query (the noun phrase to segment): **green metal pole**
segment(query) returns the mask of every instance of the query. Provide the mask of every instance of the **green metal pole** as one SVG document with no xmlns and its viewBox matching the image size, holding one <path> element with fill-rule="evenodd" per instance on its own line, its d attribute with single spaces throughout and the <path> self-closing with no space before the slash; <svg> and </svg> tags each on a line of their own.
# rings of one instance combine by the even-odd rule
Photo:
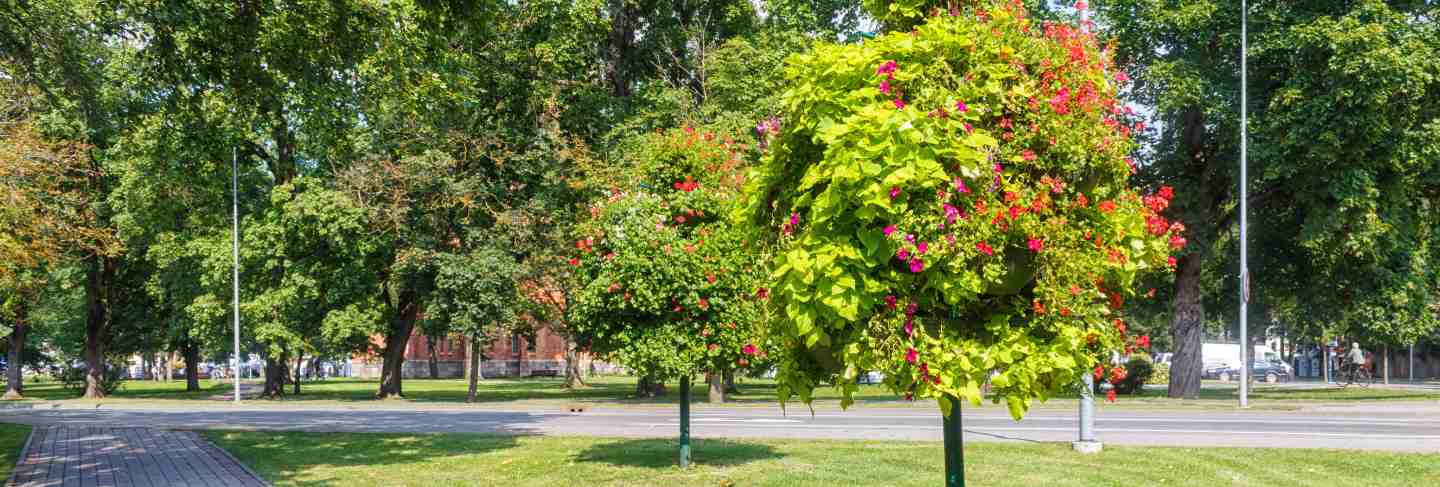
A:
<svg viewBox="0 0 1440 487">
<path fill-rule="evenodd" d="M 950 403 L 951 414 L 943 419 L 945 460 L 946 464 L 946 487 L 964 487 L 965 483 L 963 452 L 963 441 L 961 417 L 961 403 L 954 395 L 947 395 L 946 400 Z"/>
<path fill-rule="evenodd" d="M 680 400 L 680 451 L 679 464 L 681 469 L 688 469 L 690 462 L 690 403 L 691 389 L 690 378 L 687 373 L 680 378 L 681 399 Z"/>
</svg>

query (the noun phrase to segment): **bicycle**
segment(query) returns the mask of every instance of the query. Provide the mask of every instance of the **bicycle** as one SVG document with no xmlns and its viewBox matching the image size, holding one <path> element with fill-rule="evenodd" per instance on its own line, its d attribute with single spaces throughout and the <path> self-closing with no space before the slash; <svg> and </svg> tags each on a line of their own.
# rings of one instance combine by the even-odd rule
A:
<svg viewBox="0 0 1440 487">
<path fill-rule="evenodd" d="M 1374 378 L 1368 366 L 1362 364 L 1357 365 L 1351 365 L 1349 371 L 1346 375 L 1347 381 L 1340 387 L 1345 388 L 1353 384 L 1359 385 L 1363 388 L 1367 388 L 1374 383 Z"/>
</svg>

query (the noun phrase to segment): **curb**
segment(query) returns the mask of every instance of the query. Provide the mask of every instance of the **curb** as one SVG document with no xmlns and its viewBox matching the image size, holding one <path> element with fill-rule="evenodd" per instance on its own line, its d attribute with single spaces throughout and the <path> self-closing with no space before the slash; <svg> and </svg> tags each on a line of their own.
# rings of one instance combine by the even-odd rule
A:
<svg viewBox="0 0 1440 487">
<path fill-rule="evenodd" d="M 16 485 L 16 478 L 20 472 L 19 465 L 23 464 L 28 456 L 32 441 L 35 435 L 35 430 L 43 426 L 32 426 L 24 444 L 16 461 L 16 465 L 8 477 L 4 485 L 9 486 Z"/>
</svg>

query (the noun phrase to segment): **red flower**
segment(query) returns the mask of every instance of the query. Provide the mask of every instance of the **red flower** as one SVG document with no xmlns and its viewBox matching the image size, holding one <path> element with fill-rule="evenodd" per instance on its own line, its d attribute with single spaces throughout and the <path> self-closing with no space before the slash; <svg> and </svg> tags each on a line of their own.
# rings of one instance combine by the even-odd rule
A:
<svg viewBox="0 0 1440 487">
<path fill-rule="evenodd" d="M 1158 215 L 1154 215 L 1147 218 L 1146 221 L 1147 230 L 1153 235 L 1158 236 L 1164 235 L 1170 228 L 1169 222 L 1166 221 L 1165 218 Z"/>
<path fill-rule="evenodd" d="M 716 282 L 716 278 L 715 274 L 711 273 L 707 274 L 706 279 L 709 283 L 713 283 L 712 284 Z"/>
<path fill-rule="evenodd" d="M 1176 269 L 1177 265 L 1177 261 L 1175 257 L 1171 256 L 1167 258 L 1167 262 L 1168 266 L 1172 269 Z"/>
<path fill-rule="evenodd" d="M 1111 382 L 1114 383 L 1121 381 L 1128 375 L 1126 370 L 1122 367 L 1116 367 L 1111 370 Z"/>
<path fill-rule="evenodd" d="M 1123 320 L 1117 318 L 1114 321 L 1114 325 L 1117 330 L 1121 333 L 1125 333 L 1127 328 Z"/>
<path fill-rule="evenodd" d="M 737 365 L 741 367 L 744 367 L 749 365 L 749 364 L 748 360 L 744 358 L 741 358 L 737 360 Z"/>
<path fill-rule="evenodd" d="M 993 248 L 984 242 L 980 242 L 976 244 L 977 250 L 987 256 L 993 256 L 994 252 Z"/>
<path fill-rule="evenodd" d="M 570 265 L 575 266 L 579 266 L 582 262 L 577 258 L 572 258 L 568 261 Z"/>
<path fill-rule="evenodd" d="M 1162 198 L 1166 200 L 1172 200 L 1174 196 L 1174 189 L 1170 186 L 1162 186 L 1158 191 L 1158 195 Z"/>
<path fill-rule="evenodd" d="M 905 357 L 906 362 L 913 364 L 917 361 L 918 357 L 918 351 L 912 347 L 907 350 Z"/>
<path fill-rule="evenodd" d="M 755 293 L 756 298 L 762 300 L 766 300 L 769 296 L 769 292 L 767 288 L 762 287 L 757 289 Z"/>
<path fill-rule="evenodd" d="M 758 350 L 756 346 L 752 343 L 748 343 L 742 348 L 742 352 L 746 355 L 752 355 L 750 356 L 756 355 Z"/>
<path fill-rule="evenodd" d="M 1177 235 L 1173 235 L 1170 240 L 1169 243 L 1172 248 L 1177 250 L 1182 249 L 1186 246 L 1187 242 L 1185 238 L 1181 236 Z"/>
<path fill-rule="evenodd" d="M 1141 348 L 1146 349 L 1150 349 L 1150 339 L 1147 335 L 1143 335 L 1136 339 L 1136 344 Z"/>
<path fill-rule="evenodd" d="M 1042 240 L 1034 238 L 1030 238 L 1028 241 L 1028 248 L 1033 252 L 1038 253 L 1042 251 L 1044 247 L 1044 244 Z"/>
<path fill-rule="evenodd" d="M 888 295 L 884 297 L 884 300 L 888 308 L 888 309 L 892 310 L 896 309 L 897 305 L 897 298 L 893 295 Z"/>
<path fill-rule="evenodd" d="M 708 310 L 709 306 L 709 301 L 705 298 L 700 298 L 698 302 L 698 307 L 703 310 Z"/>
<path fill-rule="evenodd" d="M 1097 365 L 1093 371 L 1093 375 L 1096 380 L 1099 380 L 1104 374 L 1104 369 L 1102 365 Z"/>
<path fill-rule="evenodd" d="M 1107 393 L 1107 401 L 1112 403 L 1116 402 L 1116 390 L 1112 388 Z"/>
<path fill-rule="evenodd" d="M 1109 200 L 1105 200 L 1099 204 L 1099 208 L 1102 212 L 1107 213 L 1113 213 L 1117 209 L 1117 205 L 1113 201 Z"/>
<path fill-rule="evenodd" d="M 1032 310 L 1037 314 L 1045 314 L 1045 308 L 1043 304 L 1038 300 L 1034 300 L 1032 303 Z"/>
</svg>

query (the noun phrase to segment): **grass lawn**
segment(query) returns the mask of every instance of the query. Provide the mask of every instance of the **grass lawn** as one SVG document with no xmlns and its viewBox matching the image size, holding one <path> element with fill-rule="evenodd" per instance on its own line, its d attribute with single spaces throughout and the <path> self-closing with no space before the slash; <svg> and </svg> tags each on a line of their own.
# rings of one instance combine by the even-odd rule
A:
<svg viewBox="0 0 1440 487">
<path fill-rule="evenodd" d="M 633 398 L 635 378 L 622 376 L 602 376 L 588 379 L 591 387 L 572 391 L 565 390 L 559 378 L 489 379 L 482 381 L 479 391 L 480 406 L 499 407 L 559 407 L 565 403 L 582 402 L 597 406 L 638 406 L 675 404 L 678 395 L 673 393 L 659 398 Z M 353 407 L 410 405 L 440 407 L 464 406 L 468 383 L 460 379 L 407 379 L 404 383 L 406 399 L 394 401 L 375 401 L 373 395 L 378 386 L 378 380 L 337 378 L 302 383 L 300 396 L 288 395 L 280 400 L 247 400 L 244 405 L 252 407 L 268 404 L 285 404 L 290 406 Z M 1379 400 L 1440 400 L 1440 390 L 1357 388 L 1340 389 L 1335 387 L 1298 389 L 1279 386 L 1256 385 L 1250 396 L 1256 409 L 1297 409 L 1306 404 Z M 230 382 L 203 380 L 200 392 L 184 392 L 184 381 L 158 382 L 126 381 L 122 388 L 103 402 L 116 406 L 193 407 L 198 400 L 217 407 L 229 407 Z M 1152 391 L 1140 396 L 1121 396 L 1119 402 L 1101 407 L 1170 409 L 1179 408 L 1228 408 L 1234 406 L 1238 394 L 1234 384 L 1207 382 L 1199 400 L 1181 401 L 1167 398 L 1162 391 Z M 775 407 L 775 382 L 762 379 L 744 379 L 739 394 L 729 395 L 729 406 Z M 861 385 L 856 396 L 860 406 L 915 407 L 933 408 L 933 402 L 902 402 L 882 386 Z M 74 393 L 53 382 L 26 384 L 26 400 L 40 400 L 87 406 L 94 402 L 76 399 Z M 835 388 L 816 389 L 817 407 L 837 407 L 839 395 Z M 694 384 L 691 395 L 698 407 L 705 408 L 706 384 Z M 1074 408 L 1074 400 L 1060 398 L 1036 407 Z M 796 400 L 793 407 L 804 407 Z"/>
<path fill-rule="evenodd" d="M 31 430 L 31 426 L 4 423 L 0 423 L 0 482 L 8 479 L 12 472 L 27 438 Z"/>
<path fill-rule="evenodd" d="M 761 441 L 700 440 L 694 442 L 694 466 L 686 472 L 675 467 L 676 448 L 673 440 L 443 434 L 425 435 L 209 432 L 205 435 L 276 485 L 376 485 L 415 486 L 486 485 L 525 486 L 581 485 L 594 486 L 849 486 L 853 485 L 932 486 L 943 484 L 942 445 L 931 442 L 908 442 L 781 440 Z M 1391 486 L 1440 485 L 1440 455 L 1285 449 L 1219 449 L 1107 447 L 1101 455 L 1083 456 L 1070 451 L 1068 445 L 976 443 L 965 449 L 969 485 L 1042 485 L 1047 486 L 1146 485 L 1208 486 L 1221 485 L 1335 486 L 1340 485 Z"/>
</svg>

